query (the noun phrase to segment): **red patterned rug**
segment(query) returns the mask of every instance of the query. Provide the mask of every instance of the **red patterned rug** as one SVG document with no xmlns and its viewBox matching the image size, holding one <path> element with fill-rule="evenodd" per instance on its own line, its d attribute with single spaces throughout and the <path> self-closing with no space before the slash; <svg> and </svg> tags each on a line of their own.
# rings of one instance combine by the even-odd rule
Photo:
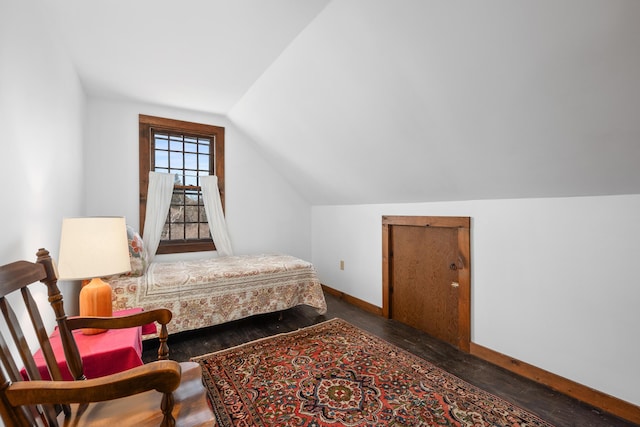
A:
<svg viewBox="0 0 640 427">
<path fill-rule="evenodd" d="M 302 426 L 306 427 L 327 426 L 511 426 L 552 426 L 532 414 L 472 385 L 405 351 L 340 319 L 334 319 L 293 332 L 266 338 L 225 350 L 191 359 L 200 363 L 203 369 L 203 378 L 220 426 Z"/>
</svg>

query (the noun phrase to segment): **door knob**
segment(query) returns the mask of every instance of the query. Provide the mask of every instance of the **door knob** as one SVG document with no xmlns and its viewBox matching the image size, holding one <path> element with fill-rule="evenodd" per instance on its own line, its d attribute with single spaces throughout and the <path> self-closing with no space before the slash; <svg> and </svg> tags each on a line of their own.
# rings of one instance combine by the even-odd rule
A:
<svg viewBox="0 0 640 427">
<path fill-rule="evenodd" d="M 465 264 L 464 260 L 462 256 L 458 255 L 458 257 L 457 262 L 453 263 L 452 262 L 449 266 L 450 270 L 454 270 L 463 269 L 465 268 Z"/>
</svg>

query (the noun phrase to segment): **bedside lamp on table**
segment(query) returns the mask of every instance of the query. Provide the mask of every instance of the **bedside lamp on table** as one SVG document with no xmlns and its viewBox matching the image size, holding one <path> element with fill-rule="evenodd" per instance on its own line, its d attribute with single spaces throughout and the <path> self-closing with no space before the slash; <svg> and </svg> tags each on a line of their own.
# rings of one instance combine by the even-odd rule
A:
<svg viewBox="0 0 640 427">
<path fill-rule="evenodd" d="M 80 293 L 79 302 L 80 316 L 89 316 L 110 317 L 112 313 L 112 290 L 110 285 L 102 280 L 101 277 L 127 272 L 131 270 L 125 219 L 121 217 L 86 217 L 82 218 L 63 218 L 58 266 L 59 278 L 63 280 L 75 280 L 92 279 L 89 283 L 83 286 Z M 83 329 L 83 333 L 89 335 L 104 332 L 104 329 Z"/>
</svg>

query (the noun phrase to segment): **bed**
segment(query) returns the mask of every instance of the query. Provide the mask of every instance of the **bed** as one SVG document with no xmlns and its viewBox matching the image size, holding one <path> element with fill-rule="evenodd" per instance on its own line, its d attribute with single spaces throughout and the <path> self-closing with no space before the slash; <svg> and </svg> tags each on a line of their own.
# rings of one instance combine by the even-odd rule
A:
<svg viewBox="0 0 640 427">
<path fill-rule="evenodd" d="M 313 307 L 320 314 L 324 314 L 327 308 L 323 292 L 314 267 L 311 263 L 289 255 L 277 254 L 245 255 L 170 262 L 151 262 L 141 275 L 118 276 L 109 279 L 114 295 L 113 310 L 121 310 L 139 307 L 146 310 L 157 308 L 169 308 L 173 313 L 173 319 L 168 325 L 170 334 L 219 324 L 255 315 L 279 311 L 303 304 Z"/>
</svg>

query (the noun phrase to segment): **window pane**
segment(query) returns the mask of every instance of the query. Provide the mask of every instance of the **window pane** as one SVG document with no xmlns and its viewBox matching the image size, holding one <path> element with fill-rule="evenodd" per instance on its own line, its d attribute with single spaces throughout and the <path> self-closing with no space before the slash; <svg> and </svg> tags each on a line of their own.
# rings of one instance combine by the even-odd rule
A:
<svg viewBox="0 0 640 427">
<path fill-rule="evenodd" d="M 197 223 L 199 219 L 198 212 L 198 206 L 194 204 L 193 205 L 189 205 L 185 206 L 185 222 L 190 223 Z"/>
<path fill-rule="evenodd" d="M 155 171 L 159 173 L 169 173 L 169 170 L 168 169 L 160 168 L 155 168 Z"/>
<path fill-rule="evenodd" d="M 155 148 L 157 149 L 168 150 L 168 135 L 164 134 L 155 133 L 154 136 L 154 140 Z"/>
<path fill-rule="evenodd" d="M 182 135 L 171 135 L 170 138 L 170 150 L 177 151 L 183 151 L 183 141 L 182 143 L 183 138 Z"/>
<path fill-rule="evenodd" d="M 184 214 L 184 210 L 183 206 L 171 206 L 170 209 L 170 223 L 174 224 L 177 223 L 183 223 L 185 219 Z"/>
<path fill-rule="evenodd" d="M 188 186 L 198 186 L 197 177 L 193 175 L 191 175 L 185 174 L 185 182 L 184 184 Z"/>
<path fill-rule="evenodd" d="M 168 168 L 168 153 L 165 151 L 156 150 L 155 153 L 155 165 L 156 169 L 160 167 L 161 168 Z"/>
<path fill-rule="evenodd" d="M 199 227 L 200 233 L 200 238 L 203 239 L 207 238 L 211 238 L 209 228 L 208 223 L 200 223 Z"/>
<path fill-rule="evenodd" d="M 171 168 L 174 169 L 181 169 L 184 167 L 183 164 L 183 154 L 180 152 L 170 152 L 170 157 L 169 159 Z"/>
<path fill-rule="evenodd" d="M 186 169 L 197 170 L 198 166 L 197 163 L 198 156 L 196 154 L 186 153 L 185 152 L 184 159 L 184 163 L 185 161 L 184 168 Z"/>
<path fill-rule="evenodd" d="M 171 227 L 171 240 L 184 240 L 185 236 L 184 231 L 184 227 L 183 223 L 179 223 L 181 224 L 172 224 Z"/>
<path fill-rule="evenodd" d="M 171 169 L 170 168 L 169 173 L 176 174 L 176 178 L 174 182 L 174 184 L 179 185 L 183 185 L 182 169 Z"/>
<path fill-rule="evenodd" d="M 197 205 L 198 203 L 198 191 L 196 191 L 190 190 L 185 192 L 186 194 L 185 201 L 185 205 Z"/>
<path fill-rule="evenodd" d="M 200 170 L 204 170 L 209 171 L 209 155 L 199 155 L 198 158 L 199 166 L 198 164 L 198 169 Z"/>
<path fill-rule="evenodd" d="M 197 151 L 197 144 L 193 143 L 189 143 L 185 142 L 184 146 L 184 150 L 185 152 L 196 153 Z M 187 137 L 184 141 L 188 141 Z"/>
<path fill-rule="evenodd" d="M 171 205 L 177 205 L 181 206 L 185 203 L 183 203 L 184 199 L 184 191 L 182 190 L 178 190 L 174 189 L 171 201 Z"/>
<path fill-rule="evenodd" d="M 208 154 L 210 153 L 210 149 L 209 140 L 206 140 L 200 139 L 199 153 L 204 154 Z"/>
<path fill-rule="evenodd" d="M 186 239 L 197 239 L 199 238 L 198 234 L 199 224 L 197 223 L 188 223 L 190 224 L 186 224 L 185 229 L 186 229 L 185 236 Z"/>
</svg>

